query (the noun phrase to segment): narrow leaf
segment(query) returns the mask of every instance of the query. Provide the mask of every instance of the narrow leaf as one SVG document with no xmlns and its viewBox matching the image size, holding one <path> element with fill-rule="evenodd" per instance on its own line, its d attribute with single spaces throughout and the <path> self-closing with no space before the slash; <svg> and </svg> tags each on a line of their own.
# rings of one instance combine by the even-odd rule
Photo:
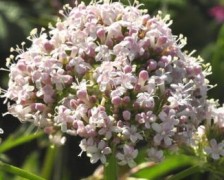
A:
<svg viewBox="0 0 224 180">
<path fill-rule="evenodd" d="M 28 142 L 37 138 L 41 137 L 43 134 L 42 132 L 38 132 L 40 133 L 31 134 L 24 136 L 22 136 L 17 138 L 10 136 L 12 137 L 10 137 L 0 145 L 0 153 L 2 153 L 11 149 L 17 146 Z"/>
<path fill-rule="evenodd" d="M 29 172 L 14 166 L 1 162 L 0 163 L 0 171 L 3 171 L 14 174 L 27 179 L 32 180 L 45 180 L 45 179 L 41 177 Z"/>
<path fill-rule="evenodd" d="M 135 177 L 151 179 L 157 178 L 161 176 L 165 175 L 171 171 L 185 166 L 191 165 L 196 161 L 191 158 L 187 156 L 182 155 L 178 155 L 176 156 L 168 157 L 168 158 L 159 164 L 156 165 L 152 167 L 149 167 L 142 169 L 134 174 L 132 175 Z"/>
</svg>

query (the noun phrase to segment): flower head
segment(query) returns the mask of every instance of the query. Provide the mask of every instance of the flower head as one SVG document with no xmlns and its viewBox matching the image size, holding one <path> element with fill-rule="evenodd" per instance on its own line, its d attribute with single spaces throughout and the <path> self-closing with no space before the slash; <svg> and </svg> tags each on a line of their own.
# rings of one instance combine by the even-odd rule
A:
<svg viewBox="0 0 224 180">
<path fill-rule="evenodd" d="M 52 140 L 62 143 L 65 139 L 59 140 L 61 132 L 82 138 L 80 147 L 90 158 L 92 164 L 99 160 L 103 163 L 107 162 L 107 157 L 115 146 L 117 159 L 121 165 L 127 164 L 132 167 L 135 163 L 138 152 L 136 148 L 139 141 L 150 142 L 149 156 L 157 160 L 162 159 L 162 149 L 177 145 L 181 142 L 189 142 L 199 126 L 206 117 L 208 107 L 207 96 L 208 82 L 205 76 L 210 73 L 201 66 L 201 59 L 185 53 L 181 49 L 185 44 L 185 39 L 181 36 L 177 37 L 173 35 L 169 27 L 171 23 L 168 16 L 163 17 L 160 12 L 157 16 L 151 16 L 142 11 L 139 6 L 125 6 L 118 2 L 112 3 L 92 3 L 88 5 L 82 3 L 73 8 L 67 8 L 66 14 L 62 20 L 58 20 L 55 26 L 48 31 L 42 29 L 39 34 L 36 30 L 32 31 L 30 36 L 31 46 L 27 49 L 13 49 L 19 53 L 11 64 L 8 64 L 9 70 L 9 79 L 8 88 L 3 95 L 9 103 L 8 107 L 9 113 L 23 121 L 29 121 L 42 128 L 49 134 Z M 219 116 L 214 120 L 222 124 L 221 113 L 217 112 Z M 213 144 L 208 153 L 217 146 Z"/>
</svg>

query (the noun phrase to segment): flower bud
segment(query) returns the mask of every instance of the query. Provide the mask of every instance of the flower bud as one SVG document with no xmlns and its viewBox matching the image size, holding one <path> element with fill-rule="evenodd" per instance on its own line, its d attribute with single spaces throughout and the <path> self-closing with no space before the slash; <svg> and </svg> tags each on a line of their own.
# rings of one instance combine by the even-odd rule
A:
<svg viewBox="0 0 224 180">
<path fill-rule="evenodd" d="M 131 116 L 131 115 L 130 111 L 126 110 L 122 112 L 122 115 L 125 121 L 126 121 L 130 120 Z"/>
</svg>

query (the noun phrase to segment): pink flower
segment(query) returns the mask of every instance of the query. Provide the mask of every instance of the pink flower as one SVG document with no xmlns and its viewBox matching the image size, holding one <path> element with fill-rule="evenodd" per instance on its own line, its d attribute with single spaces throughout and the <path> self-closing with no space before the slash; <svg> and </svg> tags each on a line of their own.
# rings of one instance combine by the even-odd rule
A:
<svg viewBox="0 0 224 180">
<path fill-rule="evenodd" d="M 219 128 L 223 128 L 223 109 L 207 100 L 207 93 L 209 85 L 206 76 L 210 73 L 208 65 L 205 69 L 200 58 L 195 58 L 181 49 L 185 44 L 185 39 L 181 36 L 175 37 L 169 27 L 170 23 L 168 16 L 150 16 L 140 9 L 140 5 L 124 6 L 119 2 L 103 3 L 95 1 L 88 5 L 81 3 L 73 8 L 66 6 L 65 12 L 61 12 L 64 18 L 57 21 L 54 27 L 50 27 L 48 32 L 43 28 L 39 33 L 35 28 L 30 35 L 31 46 L 25 50 L 23 42 L 21 50 L 18 46 L 13 50 L 17 52 L 17 56 L 8 58 L 9 76 L 8 89 L 3 92 L 3 96 L 8 104 L 8 114 L 18 117 L 20 121 L 28 121 L 44 129 L 52 141 L 59 144 L 65 141 L 63 133 L 81 137 L 80 149 L 87 154 L 92 164 L 100 161 L 106 164 L 108 156 L 115 147 L 119 164 L 132 167 L 136 165 L 135 159 L 138 153 L 138 142 L 143 141 L 150 145 L 148 154 L 152 160 L 162 160 L 163 151 L 183 143 L 190 144 L 199 126 L 203 124 L 205 120 L 215 123 Z M 211 147 L 206 150 L 214 157 L 222 156 L 222 152 L 217 150 L 218 145 L 213 142 Z"/>
<path fill-rule="evenodd" d="M 215 18 L 217 22 L 224 22 L 224 7 L 220 5 L 218 5 L 213 7 L 209 10 L 209 14 Z"/>
</svg>

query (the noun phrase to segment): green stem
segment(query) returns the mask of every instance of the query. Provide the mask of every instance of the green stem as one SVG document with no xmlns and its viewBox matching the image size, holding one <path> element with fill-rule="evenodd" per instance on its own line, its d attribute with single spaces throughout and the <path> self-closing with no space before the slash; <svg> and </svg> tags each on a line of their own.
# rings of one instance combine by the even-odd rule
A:
<svg viewBox="0 0 224 180">
<path fill-rule="evenodd" d="M 116 151 L 114 147 L 112 153 L 108 158 L 108 162 L 104 165 L 104 180 L 116 180 L 118 179 L 117 168 L 117 161 L 115 155 L 116 155 Z"/>
<path fill-rule="evenodd" d="M 51 173 L 54 165 L 55 157 L 55 156 L 57 152 L 57 147 L 55 146 L 53 147 L 49 146 L 45 155 L 44 163 L 42 168 L 41 175 L 43 177 L 47 179 L 50 179 Z"/>
<path fill-rule="evenodd" d="M 180 172 L 176 174 L 169 178 L 169 180 L 180 180 L 190 175 L 200 171 L 201 170 L 200 167 L 196 166 L 193 166 Z"/>
<path fill-rule="evenodd" d="M 26 171 L 14 166 L 1 162 L 0 163 L 0 171 L 3 171 L 11 173 L 27 179 L 32 180 L 45 180 L 45 179 L 34 174 L 27 171 Z"/>
</svg>

